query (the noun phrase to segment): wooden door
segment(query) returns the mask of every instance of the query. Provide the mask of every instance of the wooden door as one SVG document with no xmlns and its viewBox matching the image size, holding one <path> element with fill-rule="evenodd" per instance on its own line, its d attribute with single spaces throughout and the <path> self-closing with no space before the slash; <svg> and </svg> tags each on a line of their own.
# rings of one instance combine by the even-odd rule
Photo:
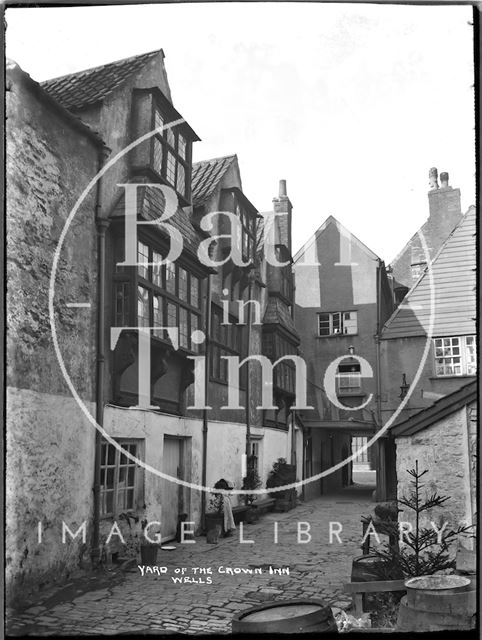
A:
<svg viewBox="0 0 482 640">
<path fill-rule="evenodd" d="M 178 516 L 182 510 L 182 486 L 172 480 L 162 479 L 162 503 L 161 530 L 162 542 L 175 539 Z M 178 438 L 168 437 L 164 437 L 164 445 L 162 469 L 163 472 L 174 478 L 182 478 L 183 448 L 183 440 Z"/>
</svg>

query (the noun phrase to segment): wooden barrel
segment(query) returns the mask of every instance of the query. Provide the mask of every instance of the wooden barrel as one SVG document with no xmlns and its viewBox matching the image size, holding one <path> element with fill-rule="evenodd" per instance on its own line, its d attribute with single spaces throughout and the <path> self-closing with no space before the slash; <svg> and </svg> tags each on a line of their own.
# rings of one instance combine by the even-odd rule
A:
<svg viewBox="0 0 482 640">
<path fill-rule="evenodd" d="M 430 611 L 417 609 L 408 605 L 407 600 L 407 595 L 401 598 L 396 630 L 399 632 L 419 632 L 449 630 L 469 630 L 475 628 L 475 615 L 467 613 L 462 615 L 458 615 L 441 610 L 437 611 Z M 440 606 L 444 606 L 444 602 Z"/>
<path fill-rule="evenodd" d="M 232 619 L 232 633 L 267 633 L 271 634 L 290 633 L 337 632 L 337 627 L 330 607 L 320 600 L 312 599 L 297 599 L 293 600 L 281 600 L 268 603 L 242 611 Z"/>
<path fill-rule="evenodd" d="M 380 558 L 375 555 L 361 555 L 353 559 L 352 566 L 351 582 L 363 582 L 380 580 L 381 578 L 377 576 L 376 568 L 381 562 Z"/>
</svg>

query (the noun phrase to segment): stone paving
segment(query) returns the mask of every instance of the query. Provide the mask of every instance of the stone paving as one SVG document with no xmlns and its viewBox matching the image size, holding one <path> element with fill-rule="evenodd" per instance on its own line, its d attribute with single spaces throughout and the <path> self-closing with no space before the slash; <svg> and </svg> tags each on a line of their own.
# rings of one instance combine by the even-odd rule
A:
<svg viewBox="0 0 482 640">
<path fill-rule="evenodd" d="M 333 496 L 328 496 L 300 504 L 290 512 L 265 514 L 258 522 L 243 526 L 243 538 L 253 543 L 240 542 L 240 526 L 234 537 L 221 539 L 218 544 L 208 544 L 204 537 L 195 539 L 195 544 L 176 545 L 175 551 L 159 551 L 158 566 L 166 568 L 166 573 L 142 573 L 137 565 L 127 571 L 121 580 L 83 593 L 54 603 L 40 600 L 35 606 L 7 618 L 9 635 L 77 635 L 131 633 L 169 633 L 178 632 L 190 634 L 230 633 L 232 617 L 239 611 L 258 605 L 264 601 L 300 598 L 316 598 L 345 609 L 350 606 L 352 600 L 343 593 L 343 582 L 349 582 L 353 557 L 361 553 L 361 515 L 372 512 L 371 490 L 355 487 Z M 329 541 L 330 522 L 341 522 L 340 544 L 335 536 Z M 299 543 L 297 532 L 307 530 L 308 526 L 300 523 L 309 523 L 311 540 L 302 532 Z M 172 578 L 190 578 L 182 584 Z"/>
</svg>

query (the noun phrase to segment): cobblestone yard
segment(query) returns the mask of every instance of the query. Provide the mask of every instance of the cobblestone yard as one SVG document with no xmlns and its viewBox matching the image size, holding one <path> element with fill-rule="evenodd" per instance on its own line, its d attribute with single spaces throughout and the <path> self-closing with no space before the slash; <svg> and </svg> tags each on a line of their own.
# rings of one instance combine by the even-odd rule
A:
<svg viewBox="0 0 482 640">
<path fill-rule="evenodd" d="M 167 567 L 167 573 L 162 575 L 150 573 L 142 576 L 137 565 L 111 583 L 104 581 L 99 585 L 94 578 L 89 584 L 96 586 L 78 595 L 61 589 L 54 599 L 42 600 L 23 612 L 9 615 L 7 632 L 11 635 L 48 635 L 138 633 L 143 632 L 168 633 L 177 632 L 193 634 L 230 632 L 232 619 L 235 613 L 266 601 L 299 598 L 318 598 L 334 606 L 348 607 L 351 601 L 343 591 L 343 583 L 349 581 L 353 557 L 360 554 L 361 530 L 360 516 L 372 511 L 371 491 L 355 487 L 337 495 L 324 497 L 299 505 L 288 513 L 268 513 L 255 524 L 244 525 L 244 539 L 254 543 L 240 543 L 239 528 L 235 536 L 220 540 L 218 544 L 207 544 L 205 537 L 195 539 L 195 544 L 177 545 L 174 551 L 159 551 L 158 566 Z M 298 523 L 309 522 L 311 542 L 297 543 Z M 329 521 L 342 523 L 341 544 L 333 536 L 333 544 L 329 543 Z M 185 575 L 205 582 L 183 584 L 175 583 L 172 578 L 181 576 L 174 569 L 186 569 Z M 251 569 L 261 568 L 262 574 L 224 573 L 228 568 Z M 270 569 L 289 568 L 289 574 L 270 573 Z M 192 568 L 211 569 L 212 573 L 193 574 Z M 274 541 L 274 522 L 278 522 L 278 543 Z M 298 525 L 305 531 L 307 525 Z M 306 533 L 300 539 L 307 540 Z"/>
</svg>

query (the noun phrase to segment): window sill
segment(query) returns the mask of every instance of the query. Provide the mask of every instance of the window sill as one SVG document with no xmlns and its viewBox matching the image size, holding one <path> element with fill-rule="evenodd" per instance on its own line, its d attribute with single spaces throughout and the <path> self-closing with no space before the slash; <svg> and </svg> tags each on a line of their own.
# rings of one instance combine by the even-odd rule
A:
<svg viewBox="0 0 482 640">
<path fill-rule="evenodd" d="M 353 397 L 362 398 L 366 398 L 367 393 L 363 393 L 360 389 L 355 391 L 350 391 L 352 392 L 344 391 L 338 391 L 337 393 L 337 397 L 340 398 L 348 397 L 353 398 Z"/>
<path fill-rule="evenodd" d="M 346 333 L 335 334 L 325 335 L 321 336 L 317 334 L 315 334 L 315 338 L 322 339 L 331 339 L 336 338 L 334 339 L 341 338 L 350 338 L 355 337 L 359 335 L 358 332 L 357 333 L 345 334 Z"/>
<path fill-rule="evenodd" d="M 459 379 L 473 379 L 477 377 L 477 374 L 463 374 L 462 375 L 458 375 L 436 376 L 431 376 L 430 375 L 429 380 L 445 380 L 450 379 L 448 380 Z"/>
</svg>

